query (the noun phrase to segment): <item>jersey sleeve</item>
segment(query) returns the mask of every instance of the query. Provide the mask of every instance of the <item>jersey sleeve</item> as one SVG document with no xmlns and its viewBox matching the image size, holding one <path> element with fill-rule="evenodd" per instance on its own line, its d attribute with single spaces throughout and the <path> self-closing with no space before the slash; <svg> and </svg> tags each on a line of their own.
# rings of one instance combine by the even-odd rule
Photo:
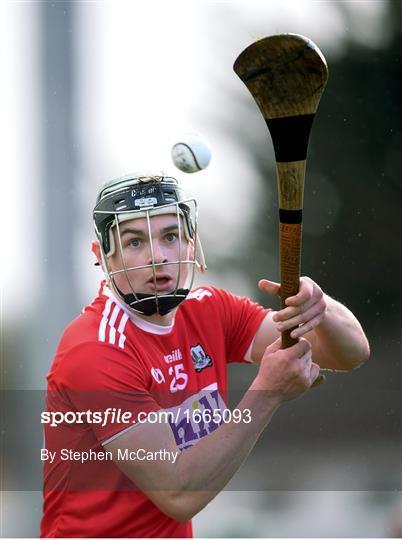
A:
<svg viewBox="0 0 402 540">
<path fill-rule="evenodd" d="M 104 444 L 109 441 L 116 435 L 136 424 L 140 413 L 143 418 L 150 412 L 162 409 L 148 390 L 148 385 L 140 359 L 134 358 L 125 351 L 105 343 L 84 343 L 75 347 L 66 354 L 52 377 L 56 384 L 57 390 L 63 394 L 65 403 L 69 404 L 72 412 L 83 412 L 86 421 L 90 412 L 89 423 L 98 441 Z"/>
<path fill-rule="evenodd" d="M 227 357 L 227 362 L 246 362 L 245 357 L 248 350 L 260 325 L 268 312 L 272 310 L 263 307 L 257 303 L 244 296 L 238 296 L 222 289 L 217 289 L 213 288 L 214 297 L 218 299 L 220 314 L 222 319 L 226 345 Z"/>
</svg>

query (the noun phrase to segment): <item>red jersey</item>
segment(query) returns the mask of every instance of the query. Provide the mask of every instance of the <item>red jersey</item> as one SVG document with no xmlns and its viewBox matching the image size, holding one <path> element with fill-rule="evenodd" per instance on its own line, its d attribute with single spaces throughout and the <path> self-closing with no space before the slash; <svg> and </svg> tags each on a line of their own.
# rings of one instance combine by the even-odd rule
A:
<svg viewBox="0 0 402 540">
<path fill-rule="evenodd" d="M 71 459 L 71 451 L 77 452 L 78 457 L 93 451 L 99 456 L 107 450 L 107 443 L 135 424 L 140 415 L 167 409 L 177 413 L 169 422 L 179 450 L 183 451 L 220 426 L 212 421 L 192 423 L 185 411 L 196 407 L 202 410 L 225 409 L 227 396 L 227 363 L 250 361 L 246 358 L 256 332 L 268 310 L 249 300 L 212 287 L 202 287 L 192 291 L 177 310 L 171 327 L 155 325 L 129 312 L 112 294 L 103 282 L 98 296 L 65 330 L 48 376 L 47 412 L 70 413 L 122 409 L 134 419 L 129 425 L 120 418 L 112 422 L 87 422 L 84 416 L 73 422 L 67 418 L 55 426 L 45 423 L 45 446 L 54 459 L 44 459 L 44 513 L 41 525 L 41 537 L 192 537 L 191 522 L 181 523 L 162 513 L 146 495 L 137 489 L 111 460 L 95 459 L 84 462 Z"/>
</svg>

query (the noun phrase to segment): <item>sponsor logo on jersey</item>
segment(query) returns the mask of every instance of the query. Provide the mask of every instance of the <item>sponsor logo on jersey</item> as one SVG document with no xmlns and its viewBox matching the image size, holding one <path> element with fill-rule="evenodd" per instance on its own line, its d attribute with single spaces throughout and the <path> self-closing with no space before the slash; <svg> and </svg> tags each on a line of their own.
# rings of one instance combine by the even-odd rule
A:
<svg viewBox="0 0 402 540">
<path fill-rule="evenodd" d="M 162 372 L 159 368 L 152 368 L 151 370 L 151 374 L 154 379 L 158 384 L 163 384 L 161 383 L 165 382 L 165 378 Z"/>
<path fill-rule="evenodd" d="M 182 354 L 180 350 L 181 349 L 174 349 L 170 354 L 166 355 L 164 355 L 164 359 L 167 364 L 177 361 L 182 360 Z"/>
<path fill-rule="evenodd" d="M 198 345 L 192 346 L 190 348 L 191 355 L 193 360 L 194 367 L 196 372 L 200 372 L 204 369 L 213 365 L 212 359 L 206 354 L 202 346 L 199 343 Z"/>
<path fill-rule="evenodd" d="M 167 410 L 175 412 L 174 421 L 169 421 L 177 445 L 180 450 L 184 450 L 192 446 L 205 436 L 218 428 L 224 422 L 222 420 L 218 422 L 213 415 L 213 411 L 220 411 L 221 413 L 227 408 L 225 403 L 217 388 L 217 384 L 215 383 L 188 398 L 178 406 Z M 212 414 L 208 416 L 193 417 L 190 412 L 195 409 L 201 412 L 208 411 Z M 211 421 L 205 421 L 206 418 Z"/>
</svg>

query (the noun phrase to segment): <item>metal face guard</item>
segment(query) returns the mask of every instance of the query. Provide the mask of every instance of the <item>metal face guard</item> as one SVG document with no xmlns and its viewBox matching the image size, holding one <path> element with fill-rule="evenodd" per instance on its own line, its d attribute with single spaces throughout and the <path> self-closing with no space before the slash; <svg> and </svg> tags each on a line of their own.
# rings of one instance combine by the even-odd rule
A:
<svg viewBox="0 0 402 540">
<path fill-rule="evenodd" d="M 194 280 L 196 267 L 205 271 L 205 262 L 201 245 L 198 237 L 197 226 L 197 206 L 194 199 L 177 202 L 153 208 L 144 208 L 134 211 L 113 212 L 109 214 L 109 219 L 114 220 L 108 230 L 109 240 L 109 253 L 105 254 L 104 246 L 98 233 L 98 237 L 101 243 L 102 258 L 108 281 L 110 287 L 115 293 L 132 311 L 148 316 L 155 314 L 165 315 L 178 306 L 186 297 L 190 291 Z M 134 266 L 128 266 L 124 255 L 121 237 L 121 222 L 146 217 L 151 259 L 151 264 Z M 156 263 L 155 258 L 151 227 L 151 220 L 154 216 L 172 214 L 176 216 L 178 231 L 179 243 L 178 258 L 173 261 L 162 262 Z M 178 264 L 178 270 L 175 285 L 172 291 L 165 293 L 158 292 L 157 285 L 157 269 Z M 152 272 L 155 294 L 150 294 L 135 290 L 130 275 L 133 271 L 149 268 Z M 119 255 L 121 263 L 121 269 L 112 271 L 108 259 L 116 250 Z M 123 273 L 130 292 L 124 293 L 117 285 L 116 276 Z M 183 258 L 183 251 L 188 251 L 183 244 L 183 238 L 188 242 L 194 242 L 191 258 Z M 185 282 L 181 284 L 184 271 L 189 265 L 191 268 L 186 277 Z M 117 246 L 114 247 L 113 228 L 116 232 Z"/>
</svg>

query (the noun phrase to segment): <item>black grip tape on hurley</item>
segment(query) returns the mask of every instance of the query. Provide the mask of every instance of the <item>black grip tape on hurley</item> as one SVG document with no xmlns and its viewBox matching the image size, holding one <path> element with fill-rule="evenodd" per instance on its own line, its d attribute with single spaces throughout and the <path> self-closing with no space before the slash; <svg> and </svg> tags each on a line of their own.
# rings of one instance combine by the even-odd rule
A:
<svg viewBox="0 0 402 540">
<path fill-rule="evenodd" d="M 268 119 L 266 121 L 269 131 L 270 131 L 274 147 L 276 162 L 284 162 L 301 161 L 306 159 L 308 143 L 313 121 L 315 114 L 300 115 Z"/>
<path fill-rule="evenodd" d="M 280 223 L 293 224 L 298 224 L 302 223 L 302 210 L 289 210 L 279 209 L 279 217 Z"/>
</svg>

